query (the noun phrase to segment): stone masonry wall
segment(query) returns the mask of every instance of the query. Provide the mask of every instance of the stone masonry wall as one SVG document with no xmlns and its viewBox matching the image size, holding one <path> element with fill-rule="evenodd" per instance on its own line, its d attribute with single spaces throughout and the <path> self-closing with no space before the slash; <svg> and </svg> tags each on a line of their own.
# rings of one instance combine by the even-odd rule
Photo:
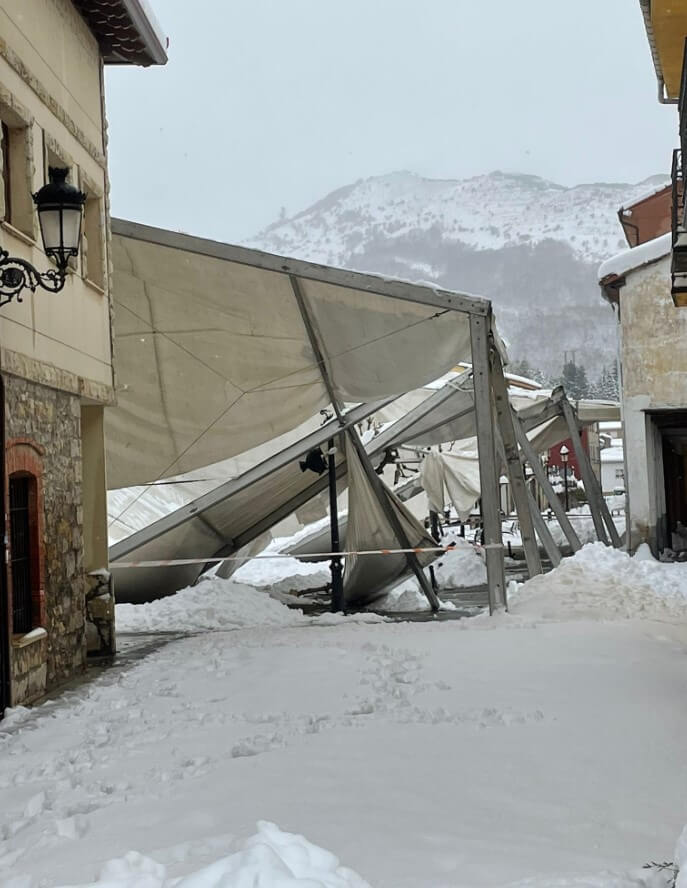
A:
<svg viewBox="0 0 687 888">
<path fill-rule="evenodd" d="M 86 584 L 83 570 L 81 430 L 80 426 L 81 410 L 78 396 L 5 374 L 6 426 L 6 440 L 8 444 L 14 439 L 31 440 L 42 449 L 43 544 L 45 583 L 44 627 L 48 634 L 31 653 L 31 660 L 43 649 L 46 662 L 46 689 L 50 688 L 84 669 L 86 660 L 86 637 L 84 621 Z M 13 652 L 13 681 L 20 681 L 28 651 L 14 647 Z"/>
</svg>

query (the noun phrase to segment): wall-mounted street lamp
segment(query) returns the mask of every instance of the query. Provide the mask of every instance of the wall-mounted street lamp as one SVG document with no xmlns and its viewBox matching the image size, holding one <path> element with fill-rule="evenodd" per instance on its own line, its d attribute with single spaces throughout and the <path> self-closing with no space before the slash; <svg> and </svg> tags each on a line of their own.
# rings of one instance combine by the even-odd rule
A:
<svg viewBox="0 0 687 888">
<path fill-rule="evenodd" d="M 22 291 L 27 288 L 34 292 L 39 286 L 51 292 L 58 292 L 64 287 L 69 259 L 78 255 L 81 233 L 83 210 L 86 195 L 66 181 L 68 169 L 50 167 L 49 172 L 49 181 L 33 195 L 38 215 L 44 251 L 46 255 L 54 260 L 57 267 L 41 273 L 25 260 L 9 256 L 9 252 L 0 248 L 0 308 L 15 299 L 22 301 Z"/>
<path fill-rule="evenodd" d="M 568 512 L 569 508 L 568 481 L 568 468 L 569 450 L 564 443 L 559 450 L 561 460 L 563 465 L 564 473 L 565 506 L 565 511 Z"/>
</svg>

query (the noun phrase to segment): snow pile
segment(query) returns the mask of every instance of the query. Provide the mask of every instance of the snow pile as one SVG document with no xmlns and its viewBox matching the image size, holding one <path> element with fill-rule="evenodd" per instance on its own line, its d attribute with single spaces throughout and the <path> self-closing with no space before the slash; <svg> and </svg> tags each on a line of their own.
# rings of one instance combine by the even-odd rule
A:
<svg viewBox="0 0 687 888">
<path fill-rule="evenodd" d="M 446 535 L 441 542 L 447 545 L 453 542 L 454 548 L 435 562 L 435 574 L 440 588 L 451 589 L 479 585 L 487 582 L 486 567 L 480 550 L 476 548 L 458 535 Z"/>
<path fill-rule="evenodd" d="M 588 505 L 583 505 L 569 510 L 567 514 L 574 529 L 582 544 L 591 543 L 597 541 L 597 537 L 592 516 Z M 557 546 L 567 546 L 568 542 L 557 520 L 551 519 L 546 522 Z M 624 509 L 624 496 L 607 497 L 608 508 L 613 510 Z M 626 524 L 624 515 L 614 514 L 612 519 L 618 532 L 621 536 L 625 531 Z M 561 494 L 563 489 L 561 485 Z"/>
<path fill-rule="evenodd" d="M 242 850 L 217 861 L 195 873 L 180 879 L 167 877 L 165 866 L 136 852 L 130 852 L 123 858 L 109 861 L 102 870 L 98 881 L 87 888 L 192 888 L 300 888 L 370 888 L 369 884 L 350 869 L 341 866 L 337 857 L 331 853 L 308 842 L 303 836 L 282 832 L 275 824 L 259 821 L 257 834 L 245 842 Z"/>
<path fill-rule="evenodd" d="M 116 623 L 119 632 L 181 631 L 200 631 L 267 626 L 286 626 L 301 625 L 307 621 L 301 612 L 290 609 L 265 593 L 230 580 L 213 577 L 181 590 L 174 595 L 145 604 L 119 604 L 116 608 Z"/>
<path fill-rule="evenodd" d="M 687 616 L 687 564 L 657 562 L 644 547 L 635 557 L 597 542 L 586 545 L 572 557 L 563 560 L 559 567 L 547 574 L 535 577 L 523 584 L 510 584 L 511 613 L 553 619 L 580 618 L 650 618 L 663 619 Z"/>
<path fill-rule="evenodd" d="M 277 558 L 257 557 L 248 561 L 236 570 L 232 577 L 236 582 L 260 588 L 268 587 L 275 592 L 287 593 L 324 586 L 331 580 L 327 562 L 303 562 L 294 557 L 281 557 Z M 259 555 L 263 556 L 282 554 L 313 531 L 313 527 L 319 528 L 324 522 L 320 521 L 303 529 L 292 536 L 275 538 Z"/>
<path fill-rule="evenodd" d="M 458 535 L 448 534 L 442 538 L 442 545 L 454 544 L 454 548 L 433 563 L 440 596 L 441 591 L 484 584 L 487 580 L 485 564 L 479 550 Z M 373 609 L 395 612 L 408 612 L 429 610 L 430 606 L 416 579 L 411 576 L 404 579 L 394 587 L 390 591 L 384 598 L 374 603 Z M 445 601 L 443 608 L 453 609 L 454 605 Z"/>
</svg>

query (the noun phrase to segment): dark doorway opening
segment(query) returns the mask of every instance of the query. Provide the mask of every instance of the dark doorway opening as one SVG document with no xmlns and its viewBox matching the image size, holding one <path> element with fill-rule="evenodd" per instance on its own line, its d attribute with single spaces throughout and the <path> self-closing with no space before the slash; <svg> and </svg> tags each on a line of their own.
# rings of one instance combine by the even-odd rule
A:
<svg viewBox="0 0 687 888">
<path fill-rule="evenodd" d="M 0 549 L 0 719 L 11 702 L 10 689 L 10 622 L 11 616 L 9 606 L 6 560 L 6 542 Z M 4 494 L 5 488 L 6 467 L 5 450 L 5 391 L 3 379 L 0 375 L 0 530 L 2 540 L 6 540 L 6 511 Z"/>
<path fill-rule="evenodd" d="M 656 531 L 658 552 L 671 550 L 677 554 L 684 553 L 687 557 L 687 410 L 670 410 L 651 414 L 651 420 L 660 438 L 655 449 L 656 473 L 657 524 Z"/>
</svg>

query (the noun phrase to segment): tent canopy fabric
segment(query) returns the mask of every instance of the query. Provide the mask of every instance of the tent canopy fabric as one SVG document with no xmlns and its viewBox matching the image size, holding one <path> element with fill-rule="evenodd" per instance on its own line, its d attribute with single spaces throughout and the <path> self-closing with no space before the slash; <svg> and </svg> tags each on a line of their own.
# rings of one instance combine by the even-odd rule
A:
<svg viewBox="0 0 687 888">
<path fill-rule="evenodd" d="M 309 450 L 322 444 L 338 431 L 338 424 L 333 420 L 312 430 L 313 422 L 299 427 L 309 432 L 301 437 L 292 432 L 233 459 L 240 474 L 111 547 L 110 559 L 116 567 L 116 562 L 201 557 L 211 558 L 234 553 L 325 489 L 327 478 L 301 472 L 298 462 Z M 373 460 L 378 460 L 387 448 L 406 444 L 427 446 L 468 439 L 475 435 L 474 396 L 468 386 L 470 373 L 467 371 L 440 389 L 432 392 L 398 420 L 368 442 L 366 449 Z M 117 571 L 118 600 L 140 600 L 170 593 L 196 580 L 203 569 L 202 565 Z M 554 444 L 568 437 L 568 430 L 556 417 L 559 409 L 547 391 L 540 398 L 512 398 L 520 407 L 518 414 L 531 438 L 554 437 Z M 578 404 L 587 423 L 618 416 L 618 404 L 591 401 Z M 389 411 L 386 401 L 356 407 L 346 414 L 351 423 Z M 475 460 L 468 484 L 461 484 L 479 495 L 479 478 Z M 338 475 L 343 479 L 347 471 L 345 461 L 341 458 Z M 372 558 L 367 558 L 366 565 L 372 569 Z M 326 530 L 320 538 L 325 546 Z M 467 441 L 468 450 L 475 447 Z"/>
<path fill-rule="evenodd" d="M 115 338 L 118 371 L 117 406 L 107 410 L 108 480 L 110 488 L 129 487 L 185 473 L 244 452 L 284 434 L 315 415 L 331 401 L 320 370 L 327 371 L 336 398 L 345 403 L 368 402 L 400 395 L 442 375 L 459 361 L 470 360 L 470 313 L 486 315 L 491 307 L 487 300 L 396 280 L 335 269 L 113 219 Z M 326 368 L 319 368 L 303 319 L 300 298 L 316 328 Z"/>
<path fill-rule="evenodd" d="M 357 454 L 347 440 L 346 452 L 349 492 L 349 504 L 345 535 L 347 549 L 354 552 L 364 549 L 392 549 L 401 547 L 379 501 L 373 491 Z M 408 570 L 406 558 L 404 554 L 385 554 L 377 556 L 360 556 L 355 554 L 345 557 L 344 598 L 347 606 L 368 604 L 384 594 L 385 590 Z M 436 543 L 392 491 L 385 488 L 385 493 L 412 547 L 435 547 Z M 421 565 L 428 564 L 437 557 L 436 553 L 420 553 L 418 559 Z"/>
</svg>

